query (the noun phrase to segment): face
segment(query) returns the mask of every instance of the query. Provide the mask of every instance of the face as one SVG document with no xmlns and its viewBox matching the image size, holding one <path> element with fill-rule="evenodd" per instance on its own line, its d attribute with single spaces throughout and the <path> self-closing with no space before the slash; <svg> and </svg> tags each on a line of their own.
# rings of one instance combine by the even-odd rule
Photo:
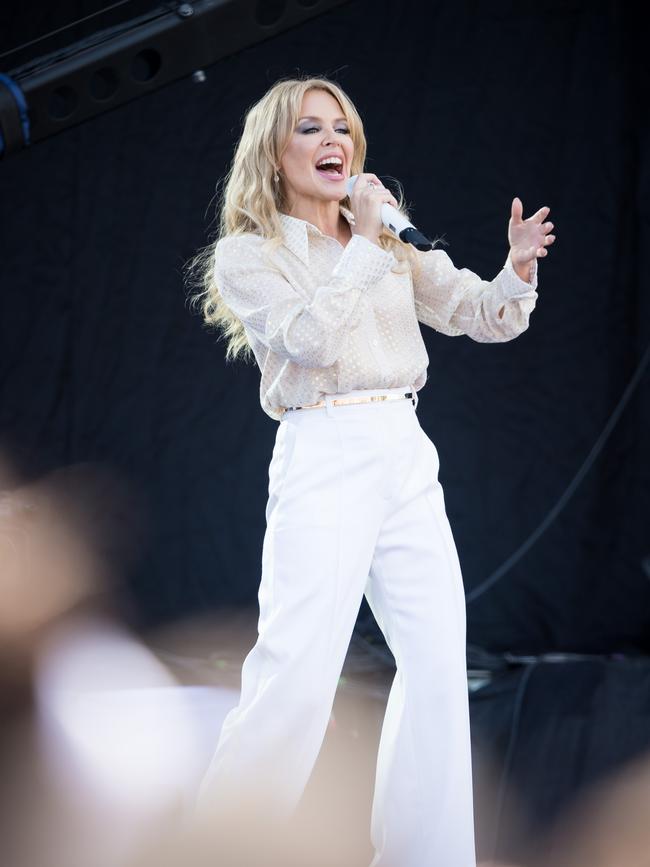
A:
<svg viewBox="0 0 650 867">
<path fill-rule="evenodd" d="M 339 201 L 346 197 L 345 179 L 349 177 L 354 150 L 348 124 L 338 101 L 329 92 L 314 89 L 307 92 L 304 96 L 298 123 L 281 158 L 280 170 L 289 201 L 293 206 L 298 200 Z M 328 167 L 326 171 L 317 170 L 316 165 L 324 156 L 335 155 L 342 159 L 342 164 Z"/>
</svg>

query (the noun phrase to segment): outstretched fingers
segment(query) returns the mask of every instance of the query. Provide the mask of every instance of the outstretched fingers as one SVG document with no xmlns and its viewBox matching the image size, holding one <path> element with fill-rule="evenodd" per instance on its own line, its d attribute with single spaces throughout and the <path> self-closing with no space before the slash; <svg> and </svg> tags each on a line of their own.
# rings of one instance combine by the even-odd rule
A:
<svg viewBox="0 0 650 867">
<path fill-rule="evenodd" d="M 528 219 L 531 222 L 536 222 L 541 223 L 546 217 L 550 211 L 550 207 L 545 206 L 540 209 Z"/>
</svg>

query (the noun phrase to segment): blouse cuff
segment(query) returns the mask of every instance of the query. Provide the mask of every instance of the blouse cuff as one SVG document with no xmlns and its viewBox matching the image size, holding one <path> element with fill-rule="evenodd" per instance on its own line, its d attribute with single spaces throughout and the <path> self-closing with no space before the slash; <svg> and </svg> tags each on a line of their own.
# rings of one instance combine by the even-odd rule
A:
<svg viewBox="0 0 650 867">
<path fill-rule="evenodd" d="M 353 234 L 332 273 L 332 281 L 337 288 L 345 289 L 356 288 L 366 291 L 383 277 L 393 266 L 397 261 L 393 253 L 382 248 L 362 235 Z"/>
</svg>

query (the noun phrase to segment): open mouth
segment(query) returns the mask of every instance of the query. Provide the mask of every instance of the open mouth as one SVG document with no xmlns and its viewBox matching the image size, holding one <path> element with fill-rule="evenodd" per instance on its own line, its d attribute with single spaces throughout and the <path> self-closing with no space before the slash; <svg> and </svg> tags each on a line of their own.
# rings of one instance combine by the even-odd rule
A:
<svg viewBox="0 0 650 867">
<path fill-rule="evenodd" d="M 343 178 L 343 166 L 341 165 L 330 164 L 321 168 L 316 166 L 316 171 L 322 175 L 331 179 L 337 180 Z"/>
</svg>

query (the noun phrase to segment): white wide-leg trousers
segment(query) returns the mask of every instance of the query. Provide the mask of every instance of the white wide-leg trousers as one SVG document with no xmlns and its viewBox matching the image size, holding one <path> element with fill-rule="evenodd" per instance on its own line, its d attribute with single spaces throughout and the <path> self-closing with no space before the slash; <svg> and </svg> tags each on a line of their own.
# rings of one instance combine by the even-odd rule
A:
<svg viewBox="0 0 650 867">
<path fill-rule="evenodd" d="M 243 663 L 240 703 L 224 720 L 217 748 L 199 792 L 199 803 L 227 802 L 234 791 L 266 782 L 273 792 L 273 809 L 290 814 L 298 803 L 317 758 L 329 720 L 340 674 L 364 592 L 398 666 L 389 695 L 379 746 L 370 835 L 376 852 L 370 867 L 475 867 L 472 782 L 466 658 L 465 598 L 460 567 L 438 477 L 438 451 L 421 426 L 411 399 L 334 407 L 332 398 L 414 391 L 408 387 L 377 389 L 328 396 L 326 408 L 287 411 L 279 425 L 271 461 L 259 601 L 258 639 Z"/>
</svg>

